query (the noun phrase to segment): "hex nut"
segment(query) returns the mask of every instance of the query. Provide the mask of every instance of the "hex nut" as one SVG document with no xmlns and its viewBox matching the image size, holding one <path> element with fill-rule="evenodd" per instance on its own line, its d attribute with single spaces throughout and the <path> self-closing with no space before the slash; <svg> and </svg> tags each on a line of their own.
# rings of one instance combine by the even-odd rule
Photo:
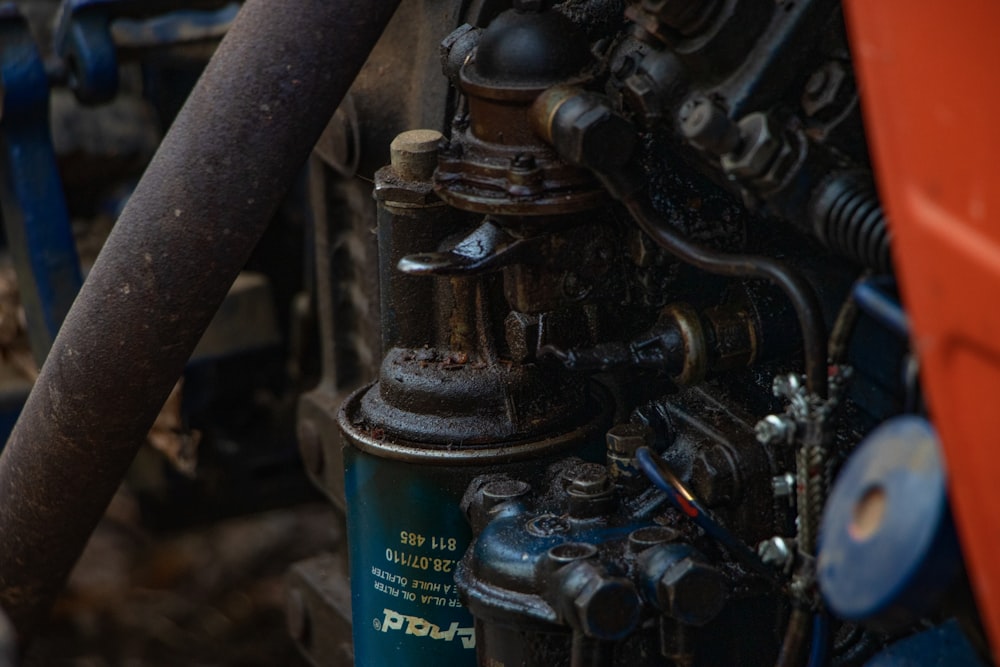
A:
<svg viewBox="0 0 1000 667">
<path fill-rule="evenodd" d="M 802 106 L 807 116 L 815 116 L 833 106 L 847 78 L 847 72 L 843 64 L 837 61 L 831 61 L 812 74 L 807 83 L 801 102 Z"/>
<path fill-rule="evenodd" d="M 570 495 L 583 498 L 593 498 L 605 495 L 610 489 L 610 480 L 606 466 L 594 463 L 587 463 L 579 466 L 571 479 L 568 491 Z"/>
<path fill-rule="evenodd" d="M 752 180 L 763 177 L 784 147 L 784 140 L 768 115 L 759 112 L 750 114 L 741 119 L 738 124 L 742 147 L 737 152 L 724 155 L 721 162 L 726 172 L 740 180 Z"/>
</svg>

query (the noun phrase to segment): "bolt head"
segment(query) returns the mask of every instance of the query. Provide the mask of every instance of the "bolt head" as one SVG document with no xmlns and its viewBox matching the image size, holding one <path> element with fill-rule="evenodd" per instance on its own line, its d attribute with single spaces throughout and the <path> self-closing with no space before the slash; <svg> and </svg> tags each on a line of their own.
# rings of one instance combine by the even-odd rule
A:
<svg viewBox="0 0 1000 667">
<path fill-rule="evenodd" d="M 808 116 L 814 116 L 833 106 L 848 77 L 847 71 L 842 63 L 835 61 L 831 61 L 815 72 L 808 80 L 801 101 L 803 109 Z"/>
<path fill-rule="evenodd" d="M 761 177 L 767 174 L 769 168 L 779 155 L 784 147 L 784 140 L 779 130 L 769 115 L 760 112 L 750 114 L 741 119 L 738 124 L 742 147 L 739 151 L 725 155 L 722 159 L 722 166 L 727 172 L 740 179 L 749 180 Z"/>
<path fill-rule="evenodd" d="M 774 497 L 779 498 L 787 498 L 793 496 L 796 492 L 797 485 L 795 476 L 790 473 L 772 477 L 772 489 Z"/>
<path fill-rule="evenodd" d="M 584 587 L 573 604 L 581 629 L 586 636 L 603 640 L 617 640 L 626 636 L 637 626 L 642 603 L 633 584 L 626 579 L 615 577 L 594 577 Z"/>
<path fill-rule="evenodd" d="M 653 432 L 648 426 L 640 424 L 624 423 L 613 427 L 606 433 L 606 443 L 608 451 L 624 456 L 633 457 L 637 449 L 643 446 L 647 446 L 653 441 Z"/>
<path fill-rule="evenodd" d="M 608 168 L 610 162 L 614 165 L 623 165 L 634 151 L 637 140 L 636 134 L 630 123 L 620 116 L 601 106 L 597 106 L 581 114 L 573 123 L 570 129 L 570 140 L 565 157 L 575 164 L 586 166 L 599 166 L 603 169 Z"/>
<path fill-rule="evenodd" d="M 571 479 L 568 491 L 571 496 L 592 498 L 605 495 L 611 488 L 609 475 L 606 466 L 594 463 L 587 463 L 579 466 Z"/>
<path fill-rule="evenodd" d="M 781 570 L 787 570 L 791 565 L 794 559 L 795 550 L 788 540 L 780 536 L 776 536 L 762 542 L 758 547 L 758 554 L 765 564 Z"/>
<path fill-rule="evenodd" d="M 787 416 L 783 415 L 774 415 L 772 414 L 759 421 L 755 426 L 755 434 L 758 442 L 768 445 L 779 444 L 790 444 L 794 438 L 796 426 L 794 421 Z"/>
<path fill-rule="evenodd" d="M 715 618 L 725 605 L 727 594 L 727 583 L 722 574 L 715 568 L 689 557 L 685 557 L 670 566 L 663 574 L 658 583 L 658 596 L 665 612 L 672 617 L 686 624 L 700 626 Z"/>
</svg>

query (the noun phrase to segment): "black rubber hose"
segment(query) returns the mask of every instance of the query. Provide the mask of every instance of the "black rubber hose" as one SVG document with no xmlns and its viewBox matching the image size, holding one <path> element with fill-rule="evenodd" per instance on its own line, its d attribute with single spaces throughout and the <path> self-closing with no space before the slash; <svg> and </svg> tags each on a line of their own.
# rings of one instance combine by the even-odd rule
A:
<svg viewBox="0 0 1000 667">
<path fill-rule="evenodd" d="M 832 250 L 866 267 L 881 273 L 892 273 L 891 251 L 891 237 L 884 212 L 877 194 L 872 175 L 861 171 L 847 171 L 836 174 L 820 188 L 811 205 L 815 233 Z"/>
<path fill-rule="evenodd" d="M 191 353 L 333 113 L 360 70 L 400 0 L 298 0 L 290 4 L 261 0 L 247 0 L 170 130 L 117 223 L 63 325 L 0 460 L 0 601 L 24 644 L 45 615 L 130 464 Z"/>
<path fill-rule="evenodd" d="M 825 327 L 820 306 L 814 290 L 803 278 L 776 260 L 758 256 L 723 253 L 693 243 L 660 216 L 642 194 L 634 194 L 622 200 L 642 230 L 666 250 L 685 262 L 709 273 L 736 277 L 766 279 L 778 286 L 790 300 L 797 315 L 803 339 L 807 386 L 811 392 L 823 398 L 827 396 L 828 376 L 827 376 Z"/>
</svg>

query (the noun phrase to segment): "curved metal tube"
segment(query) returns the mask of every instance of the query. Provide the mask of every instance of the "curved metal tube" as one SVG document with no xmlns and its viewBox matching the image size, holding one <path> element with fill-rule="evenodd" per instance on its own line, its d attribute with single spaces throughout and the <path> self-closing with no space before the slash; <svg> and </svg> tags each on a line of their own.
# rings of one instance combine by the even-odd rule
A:
<svg viewBox="0 0 1000 667">
<path fill-rule="evenodd" d="M 668 223 L 661 220 L 659 215 L 641 195 L 632 195 L 622 201 L 642 230 L 666 250 L 682 260 L 709 273 L 720 275 L 766 279 L 778 286 L 790 300 L 797 315 L 803 339 L 807 384 L 810 391 L 823 398 L 827 397 L 828 387 L 826 356 L 826 334 L 820 306 L 814 291 L 800 276 L 776 260 L 764 257 L 723 253 L 699 246 L 686 238 Z"/>
<path fill-rule="evenodd" d="M 118 485 L 195 346 L 327 123 L 390 19 L 400 0 L 299 0 L 290 6 L 265 0 L 248 0 L 177 118 L 116 225 L 68 315 L 0 460 L 0 604 L 10 617 L 23 644 L 44 617 Z"/>
</svg>

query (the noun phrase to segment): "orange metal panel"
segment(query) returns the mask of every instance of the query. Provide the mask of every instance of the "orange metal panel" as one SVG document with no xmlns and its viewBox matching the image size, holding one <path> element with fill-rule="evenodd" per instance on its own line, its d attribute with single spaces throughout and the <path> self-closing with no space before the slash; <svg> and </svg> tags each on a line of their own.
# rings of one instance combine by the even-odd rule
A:
<svg viewBox="0 0 1000 667">
<path fill-rule="evenodd" d="M 1000 4 L 994 0 L 845 0 L 849 30 L 879 187 L 894 237 L 893 255 L 914 330 L 914 344 L 922 364 L 922 377 L 934 421 L 944 444 L 953 507 L 974 589 L 995 657 L 1000 657 L 1000 159 Z"/>
</svg>

